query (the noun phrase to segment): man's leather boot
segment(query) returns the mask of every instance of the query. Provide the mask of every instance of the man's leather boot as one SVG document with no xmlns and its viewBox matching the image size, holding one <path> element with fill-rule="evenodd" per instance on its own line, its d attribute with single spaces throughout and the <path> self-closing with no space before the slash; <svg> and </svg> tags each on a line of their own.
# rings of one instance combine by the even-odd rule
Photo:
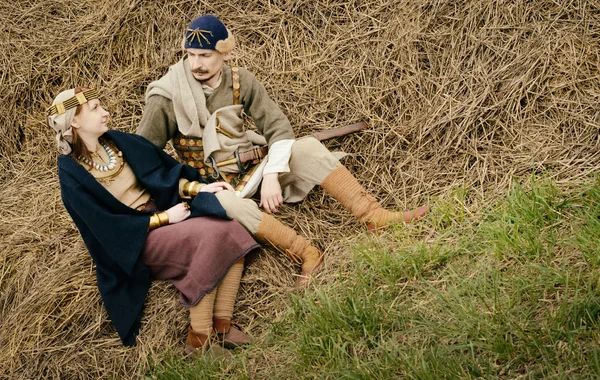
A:
<svg viewBox="0 0 600 380">
<path fill-rule="evenodd" d="M 371 229 L 386 226 L 390 224 L 403 222 L 406 223 L 420 219 L 429 211 L 430 206 L 422 206 L 414 210 L 403 212 L 394 212 L 386 210 L 377 202 L 375 198 L 368 194 L 362 185 L 360 185 L 354 176 L 343 166 L 339 166 L 325 178 L 321 185 L 325 191 L 329 193 L 357 218 Z"/>
<path fill-rule="evenodd" d="M 213 328 L 217 336 L 217 341 L 222 344 L 225 348 L 229 349 L 233 349 L 238 347 L 252 343 L 253 340 L 252 337 L 246 334 L 233 325 L 231 319 L 219 318 L 213 318 Z"/>
<path fill-rule="evenodd" d="M 284 251 L 293 260 L 297 263 L 302 265 L 302 272 L 296 283 L 297 286 L 306 286 L 309 282 L 309 274 L 322 264 L 324 255 L 319 249 L 315 247 L 306 239 L 299 235 L 292 229 L 284 225 L 274 217 L 263 212 L 262 218 L 257 231 L 254 236 L 259 242 L 269 244 L 280 250 Z"/>
<path fill-rule="evenodd" d="M 195 356 L 204 356 L 213 359 L 225 358 L 231 356 L 231 353 L 222 347 L 217 343 L 212 341 L 208 335 L 194 331 L 190 325 L 188 331 L 185 348 L 186 353 Z"/>
</svg>

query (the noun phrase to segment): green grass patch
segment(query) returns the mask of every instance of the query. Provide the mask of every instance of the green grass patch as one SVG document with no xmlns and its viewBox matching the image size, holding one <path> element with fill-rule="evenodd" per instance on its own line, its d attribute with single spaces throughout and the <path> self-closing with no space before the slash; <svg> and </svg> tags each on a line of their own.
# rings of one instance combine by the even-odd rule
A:
<svg viewBox="0 0 600 380">
<path fill-rule="evenodd" d="M 599 319 L 600 311 L 598 239 L 600 235 L 600 183 L 597 179 L 582 188 L 560 190 L 552 181 L 535 179 L 524 186 L 517 183 L 505 197 L 477 212 L 466 207 L 467 191 L 459 189 L 447 199 L 438 201 L 429 217 L 419 224 L 398 228 L 380 236 L 365 236 L 364 243 L 351 247 L 355 259 L 341 271 L 337 280 L 292 296 L 289 308 L 260 341 L 223 363 L 209 365 L 202 361 L 188 361 L 172 356 L 161 358 L 148 375 L 153 378 L 187 377 L 192 373 L 195 378 L 305 378 L 378 379 L 553 378 L 557 379 L 594 378 L 600 371 Z"/>
</svg>

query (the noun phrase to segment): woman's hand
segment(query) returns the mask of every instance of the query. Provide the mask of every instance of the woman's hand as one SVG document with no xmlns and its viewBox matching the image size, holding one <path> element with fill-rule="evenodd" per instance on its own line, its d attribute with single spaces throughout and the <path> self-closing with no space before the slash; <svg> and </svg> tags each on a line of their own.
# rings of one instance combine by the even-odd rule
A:
<svg viewBox="0 0 600 380">
<path fill-rule="evenodd" d="M 226 190 L 234 191 L 234 189 L 229 183 L 223 182 L 214 182 L 203 186 L 200 190 L 200 192 L 205 192 L 216 193 L 221 191 Z"/>
<path fill-rule="evenodd" d="M 187 203 L 182 202 L 166 210 L 169 220 L 169 224 L 178 223 L 186 219 L 190 216 L 191 212 Z"/>
</svg>

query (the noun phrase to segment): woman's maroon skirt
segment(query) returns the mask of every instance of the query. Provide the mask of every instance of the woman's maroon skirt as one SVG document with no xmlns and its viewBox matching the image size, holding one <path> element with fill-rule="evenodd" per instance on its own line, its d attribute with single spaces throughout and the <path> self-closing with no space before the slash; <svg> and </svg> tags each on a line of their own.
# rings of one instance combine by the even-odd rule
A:
<svg viewBox="0 0 600 380">
<path fill-rule="evenodd" d="M 234 263 L 259 246 L 247 231 L 235 220 L 230 221 L 208 217 L 189 218 L 182 222 L 161 227 L 149 232 L 140 259 L 149 269 L 153 279 L 170 280 L 180 292 L 181 303 L 188 306 L 194 305 L 201 300 L 203 296 L 213 290 Z"/>
</svg>

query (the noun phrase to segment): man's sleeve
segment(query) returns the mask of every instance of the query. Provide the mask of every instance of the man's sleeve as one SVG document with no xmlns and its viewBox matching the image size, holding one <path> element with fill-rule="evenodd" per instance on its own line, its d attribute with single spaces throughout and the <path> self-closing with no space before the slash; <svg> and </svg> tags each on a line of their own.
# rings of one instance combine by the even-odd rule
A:
<svg viewBox="0 0 600 380">
<path fill-rule="evenodd" d="M 177 125 L 174 111 L 172 101 L 162 96 L 151 96 L 147 102 L 143 114 L 142 119 L 136 133 L 144 137 L 155 145 L 162 149 L 164 148 L 166 144 L 173 136 L 177 130 Z"/>
<path fill-rule="evenodd" d="M 241 84 L 242 90 L 241 99 L 247 114 L 252 117 L 259 131 L 266 139 L 269 146 L 278 141 L 295 138 L 290 122 L 286 116 L 275 102 L 269 97 L 265 88 L 256 78 L 253 74 L 246 70 L 240 70 Z"/>
<path fill-rule="evenodd" d="M 263 171 L 263 176 L 267 174 L 274 173 L 285 173 L 290 172 L 289 165 L 289 161 L 291 156 L 291 152 L 292 146 L 296 140 L 292 139 L 286 139 L 284 140 L 280 140 L 275 142 L 270 146 L 268 156 L 268 161 Z"/>
</svg>

